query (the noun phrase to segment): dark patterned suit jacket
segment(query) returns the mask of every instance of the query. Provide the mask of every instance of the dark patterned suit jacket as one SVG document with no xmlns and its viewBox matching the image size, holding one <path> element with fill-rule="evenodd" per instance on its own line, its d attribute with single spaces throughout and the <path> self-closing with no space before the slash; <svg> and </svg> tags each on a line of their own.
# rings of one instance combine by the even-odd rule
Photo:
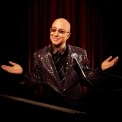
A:
<svg viewBox="0 0 122 122">
<path fill-rule="evenodd" d="M 66 68 L 65 81 L 62 83 L 61 83 L 58 75 L 56 69 L 52 56 L 51 51 L 51 45 L 47 46 L 34 53 L 34 56 L 33 69 L 31 73 L 27 74 L 26 75 L 25 79 L 23 84 L 27 84 L 24 86 L 27 86 L 33 90 L 34 96 L 38 98 L 40 100 L 45 102 L 62 106 L 67 107 L 76 108 L 76 109 L 81 107 L 81 111 L 84 108 L 86 103 L 87 103 L 88 99 L 87 100 L 88 97 L 91 93 L 91 89 L 93 89 L 101 86 L 102 83 L 105 79 L 100 75 L 96 72 L 84 69 L 84 72 L 87 78 L 87 79 L 84 78 L 77 64 L 71 56 L 72 53 L 76 53 L 78 56 L 78 62 L 84 67 L 89 67 L 89 62 L 88 62 L 86 50 L 83 49 L 75 46 L 68 45 L 68 56 L 66 64 Z"/>
</svg>

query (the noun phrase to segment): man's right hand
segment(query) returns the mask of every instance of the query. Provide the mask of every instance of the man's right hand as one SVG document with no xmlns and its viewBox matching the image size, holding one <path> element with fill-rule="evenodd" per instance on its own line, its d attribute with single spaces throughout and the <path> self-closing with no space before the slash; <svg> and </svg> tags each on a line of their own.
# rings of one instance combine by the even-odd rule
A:
<svg viewBox="0 0 122 122">
<path fill-rule="evenodd" d="M 17 74 L 22 74 L 23 70 L 23 68 L 18 64 L 11 61 L 9 61 L 9 64 L 11 64 L 11 66 L 6 65 L 2 65 L 1 68 L 6 71 L 10 73 Z"/>
</svg>

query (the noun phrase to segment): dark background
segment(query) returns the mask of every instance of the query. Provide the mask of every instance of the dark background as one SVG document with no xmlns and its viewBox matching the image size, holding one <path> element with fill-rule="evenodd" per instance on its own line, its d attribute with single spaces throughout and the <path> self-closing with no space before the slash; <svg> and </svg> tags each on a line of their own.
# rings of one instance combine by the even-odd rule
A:
<svg viewBox="0 0 122 122">
<path fill-rule="evenodd" d="M 119 1 L 110 0 L 104 1 L 106 0 L 98 0 L 100 1 L 94 0 L 77 1 L 72 0 L 70 1 L 58 0 L 60 1 L 55 0 L 50 1 L 44 0 L 45 1 L 34 0 L 36 1 L 30 0 L 19 0 L 17 1 L 2 1 L 1 4 L 1 35 L 0 40 L 1 38 L 0 53 L 0 64 L 7 64 L 8 60 L 12 60 L 22 64 L 26 70 L 26 71 L 30 71 L 32 63 L 32 58 L 33 52 L 46 45 L 49 44 L 49 29 L 53 20 L 59 17 L 63 17 L 69 20 L 71 23 L 72 28 L 71 33 L 71 37 L 69 43 L 86 49 L 88 54 L 89 59 L 92 67 L 95 68 L 106 58 L 111 55 L 114 57 L 118 55 L 120 58 L 119 64 L 115 73 L 121 75 L 122 73 L 121 66 L 122 68 L 122 60 L 121 56 L 122 54 L 121 43 L 120 45 L 122 39 L 121 34 L 122 23 L 121 22 L 121 14 L 122 10 L 121 5 Z"/>
<path fill-rule="evenodd" d="M 69 43 L 83 48 L 87 50 L 89 60 L 92 68 L 98 67 L 102 61 L 111 55 L 114 57 L 118 55 L 119 57 L 119 61 L 116 66 L 116 67 L 112 69 L 110 73 L 113 75 L 122 76 L 122 49 L 121 45 L 122 37 L 122 12 L 121 1 L 117 0 L 74 0 L 19 0 L 15 1 L 11 0 L 12 1 L 6 0 L 8 1 L 1 1 L 0 8 L 0 30 L 1 34 L 0 39 L 0 65 L 4 64 L 8 64 L 9 59 L 10 60 L 20 64 L 24 69 L 24 71 L 30 72 L 32 67 L 32 61 L 33 53 L 40 48 L 45 46 L 45 45 L 49 44 L 49 29 L 52 23 L 55 19 L 59 17 L 63 17 L 70 21 L 71 25 L 71 37 Z M 0 88 L 1 90 L 10 94 L 12 87 L 16 85 L 20 79 L 14 75 L 6 72 L 0 69 Z M 112 116 L 121 109 L 121 96 L 122 96 L 120 92 L 116 92 L 114 95 L 110 96 L 106 99 L 105 99 L 103 104 L 107 104 Z M 16 94 L 16 89 L 13 90 L 12 94 Z M 113 100 L 111 105 L 109 98 Z M 107 110 L 103 110 L 104 113 Z M 113 110 L 115 112 L 112 114 Z"/>
</svg>

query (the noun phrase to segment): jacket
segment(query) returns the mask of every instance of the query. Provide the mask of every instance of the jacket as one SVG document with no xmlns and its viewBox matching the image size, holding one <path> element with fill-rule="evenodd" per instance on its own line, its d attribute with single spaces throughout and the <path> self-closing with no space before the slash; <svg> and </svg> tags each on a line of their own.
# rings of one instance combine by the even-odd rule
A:
<svg viewBox="0 0 122 122">
<path fill-rule="evenodd" d="M 94 86 L 100 86 L 102 81 L 105 79 L 99 75 L 95 72 L 90 71 L 83 68 L 84 72 L 87 77 L 87 79 L 85 78 L 84 77 L 78 66 L 78 65 L 75 60 L 70 56 L 74 53 L 76 53 L 78 55 L 77 59 L 79 63 L 82 67 L 89 67 L 89 63 L 88 61 L 87 54 L 86 50 L 83 49 L 75 46 L 69 45 L 67 45 L 68 49 L 68 53 L 67 57 L 66 68 L 65 81 L 62 83 L 60 82 L 52 56 L 51 51 L 50 53 L 51 47 L 51 45 L 49 45 L 39 50 L 34 53 L 34 58 L 32 72 L 27 74 L 26 73 L 25 79 L 21 82 L 24 82 L 20 84 L 24 84 L 30 91 L 29 93 L 32 93 L 36 99 L 48 103 L 65 107 L 69 107 L 75 109 L 83 108 L 86 106 L 83 104 L 86 104 L 88 100 L 89 92 L 91 95 L 91 88 L 92 90 Z"/>
</svg>

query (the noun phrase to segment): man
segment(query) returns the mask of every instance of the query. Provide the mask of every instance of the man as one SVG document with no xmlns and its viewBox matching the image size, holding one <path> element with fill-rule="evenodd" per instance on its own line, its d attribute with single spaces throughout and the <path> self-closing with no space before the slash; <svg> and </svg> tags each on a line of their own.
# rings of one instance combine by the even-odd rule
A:
<svg viewBox="0 0 122 122">
<path fill-rule="evenodd" d="M 88 62 L 86 50 L 83 49 L 78 47 L 67 44 L 67 40 L 68 40 L 71 34 L 70 31 L 71 27 L 69 22 L 66 19 L 62 18 L 57 18 L 53 23 L 51 28 L 50 29 L 50 36 L 51 44 L 45 47 L 34 53 L 34 57 L 33 66 L 32 72 L 25 75 L 25 79 L 21 81 L 21 85 L 31 89 L 34 93 L 34 97 L 37 97 L 38 99 L 47 103 L 53 104 L 80 110 L 85 111 L 87 111 L 87 101 L 92 89 L 100 88 L 102 83 L 106 82 L 105 78 L 100 74 L 96 72 L 90 70 L 84 69 L 89 67 L 89 62 Z M 23 68 L 18 64 L 11 61 L 8 62 L 13 66 L 2 65 L 1 68 L 6 71 L 10 73 L 17 74 L 23 74 Z M 119 58 L 118 56 L 113 59 L 112 60 L 112 55 L 102 62 L 101 66 L 101 70 L 105 70 L 114 66 L 117 62 Z M 83 66 L 83 71 L 80 70 L 82 70 L 80 66 Z M 104 86 L 103 84 L 102 87 Z"/>
</svg>

